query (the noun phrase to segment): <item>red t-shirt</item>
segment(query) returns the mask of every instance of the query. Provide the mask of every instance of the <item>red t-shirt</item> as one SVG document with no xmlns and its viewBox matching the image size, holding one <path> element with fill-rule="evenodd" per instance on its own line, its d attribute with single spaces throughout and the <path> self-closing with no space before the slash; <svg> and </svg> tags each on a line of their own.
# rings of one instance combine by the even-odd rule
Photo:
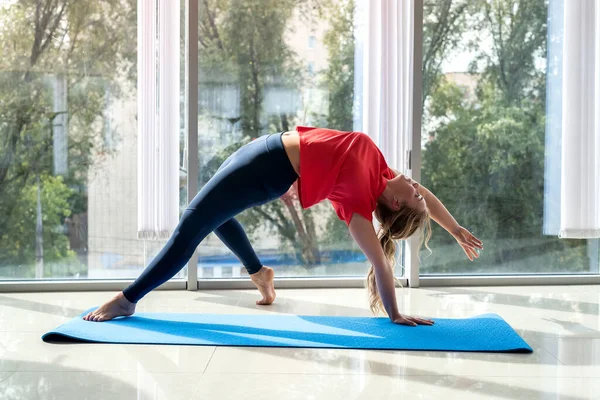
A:
<svg viewBox="0 0 600 400">
<path fill-rule="evenodd" d="M 330 200 L 339 218 L 349 224 L 355 212 L 372 222 L 372 214 L 376 207 L 377 200 L 385 189 L 387 180 L 392 179 L 396 174 L 389 168 L 381 152 L 369 136 L 360 132 L 346 132 L 320 128 L 297 126 L 300 139 L 300 176 L 298 180 L 298 191 L 300 202 L 303 208 L 308 208 L 325 199 Z"/>
</svg>

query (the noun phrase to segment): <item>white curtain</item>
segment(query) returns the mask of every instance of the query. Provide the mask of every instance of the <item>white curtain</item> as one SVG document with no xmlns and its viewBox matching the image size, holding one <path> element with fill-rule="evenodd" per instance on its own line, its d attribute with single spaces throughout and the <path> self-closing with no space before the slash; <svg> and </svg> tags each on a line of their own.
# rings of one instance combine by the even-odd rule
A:
<svg viewBox="0 0 600 400">
<path fill-rule="evenodd" d="M 179 37 L 180 33 L 179 4 L 165 0 L 138 0 L 138 83 L 137 87 L 138 109 L 138 239 L 165 239 L 169 237 L 178 221 L 179 191 L 179 75 Z"/>
<path fill-rule="evenodd" d="M 600 4 L 595 0 L 583 0 L 571 1 L 564 1 L 564 31 L 562 93 L 562 145 L 561 188 L 561 209 L 560 238 L 600 238 Z"/>
<path fill-rule="evenodd" d="M 390 167 L 405 173 L 409 171 L 408 156 L 412 141 L 413 79 L 414 0 L 369 0 L 364 10 L 365 16 L 363 54 L 362 130 L 374 139 L 382 151 Z"/>
<path fill-rule="evenodd" d="M 357 17 L 364 16 L 362 24 L 357 24 L 358 55 L 362 58 L 362 71 L 362 92 L 359 97 L 359 107 L 362 106 L 362 116 L 357 127 L 370 136 L 380 148 L 390 167 L 412 176 L 409 164 L 409 152 L 412 146 L 413 82 L 413 64 L 415 0 L 365 0 L 357 10 Z M 418 249 L 414 237 L 409 246 L 404 246 L 406 263 L 404 273 L 412 286 L 418 287 L 418 266 L 417 252 L 411 252 L 411 248 Z M 395 258 L 399 259 L 403 247 L 399 247 Z M 379 227 L 378 221 L 374 217 L 373 222 L 376 231 Z"/>
<path fill-rule="evenodd" d="M 544 182 L 543 227 L 543 235 L 558 236 L 560 229 L 561 210 L 560 198 L 561 186 L 562 132 L 562 56 L 564 32 L 564 0 L 550 0 L 548 6 L 547 41 L 546 92 L 546 108 Z"/>
</svg>

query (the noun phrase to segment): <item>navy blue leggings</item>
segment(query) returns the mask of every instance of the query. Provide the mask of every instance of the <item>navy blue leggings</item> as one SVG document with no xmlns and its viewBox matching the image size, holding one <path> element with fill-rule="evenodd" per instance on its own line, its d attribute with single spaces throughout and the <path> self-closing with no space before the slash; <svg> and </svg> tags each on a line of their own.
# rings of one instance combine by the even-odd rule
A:
<svg viewBox="0 0 600 400">
<path fill-rule="evenodd" d="M 198 193 L 186 209 L 172 235 L 164 247 L 134 282 L 122 292 L 130 302 L 136 303 L 145 295 L 171 278 L 188 262 L 197 246 L 213 230 L 229 249 L 239 258 L 250 274 L 258 272 L 262 266 L 248 239 L 240 223 L 233 216 L 251 207 L 261 205 L 278 198 L 285 193 L 298 177 L 291 164 L 283 146 L 282 133 L 262 136 L 240 148 L 223 163 L 217 172 Z"/>
</svg>

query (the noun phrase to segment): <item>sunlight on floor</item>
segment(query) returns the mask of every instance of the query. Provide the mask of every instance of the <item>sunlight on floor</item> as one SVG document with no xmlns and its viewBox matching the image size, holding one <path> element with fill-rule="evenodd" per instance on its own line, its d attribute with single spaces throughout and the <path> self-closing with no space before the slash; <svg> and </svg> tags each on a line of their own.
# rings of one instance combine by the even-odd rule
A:
<svg viewBox="0 0 600 400">
<path fill-rule="evenodd" d="M 439 399 L 597 399 L 600 392 L 600 292 L 597 286 L 473 287 L 397 289 L 402 313 L 435 318 L 461 318 L 492 312 L 501 315 L 534 349 L 534 354 L 512 354 L 318 349 L 82 344 L 49 344 L 42 342 L 40 335 L 112 296 L 113 292 L 25 293 L 0 293 L 0 399 L 88 399 L 226 399 L 259 398 L 282 399 L 396 399 L 400 398 Z M 244 290 L 188 292 L 184 291 L 154 291 L 139 303 L 137 312 L 171 312 L 198 313 L 328 315 L 369 316 L 366 294 L 362 289 L 301 289 L 295 290 L 279 290 L 276 304 L 269 307 L 255 306 L 256 292 Z"/>
</svg>

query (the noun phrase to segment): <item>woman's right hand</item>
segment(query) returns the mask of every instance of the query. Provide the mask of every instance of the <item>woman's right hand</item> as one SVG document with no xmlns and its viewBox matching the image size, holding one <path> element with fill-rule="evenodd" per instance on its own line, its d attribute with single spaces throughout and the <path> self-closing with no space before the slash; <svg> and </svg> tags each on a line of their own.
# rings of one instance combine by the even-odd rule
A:
<svg viewBox="0 0 600 400">
<path fill-rule="evenodd" d="M 432 320 L 415 317 L 408 316 L 404 316 L 400 314 L 391 320 L 393 322 L 397 324 L 412 326 L 423 325 L 433 325 L 434 321 Z"/>
<path fill-rule="evenodd" d="M 483 251 L 483 245 L 481 241 L 473 235 L 465 228 L 461 226 L 457 226 L 451 233 L 458 243 L 463 249 L 465 253 L 471 262 L 475 258 L 479 257 L 478 249 Z"/>
</svg>

